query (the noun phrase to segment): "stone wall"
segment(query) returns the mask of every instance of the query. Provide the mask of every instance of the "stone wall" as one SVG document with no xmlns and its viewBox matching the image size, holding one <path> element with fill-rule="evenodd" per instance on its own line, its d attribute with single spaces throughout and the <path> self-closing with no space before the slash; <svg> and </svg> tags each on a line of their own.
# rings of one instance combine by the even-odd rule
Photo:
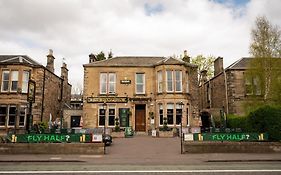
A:
<svg viewBox="0 0 281 175">
<path fill-rule="evenodd" d="M 4 144 L 0 144 L 0 154 L 78 154 L 93 155 L 97 155 L 104 154 L 104 144 L 102 143 L 6 143 Z"/>
<path fill-rule="evenodd" d="M 183 151 L 185 153 L 281 153 L 281 143 L 273 142 L 184 142 Z"/>
</svg>

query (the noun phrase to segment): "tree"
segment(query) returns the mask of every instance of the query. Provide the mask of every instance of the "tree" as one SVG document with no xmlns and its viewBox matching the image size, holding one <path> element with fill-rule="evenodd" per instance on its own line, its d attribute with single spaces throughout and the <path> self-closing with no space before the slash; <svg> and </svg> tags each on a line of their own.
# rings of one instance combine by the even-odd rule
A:
<svg viewBox="0 0 281 175">
<path fill-rule="evenodd" d="M 280 66 L 281 64 L 281 32 L 278 26 L 274 26 L 268 21 L 266 17 L 262 16 L 263 17 L 257 17 L 255 25 L 256 26 L 252 29 L 251 34 L 252 39 L 250 46 L 250 53 L 253 58 L 249 66 L 249 70 L 246 73 L 246 78 L 254 80 L 253 83 L 253 87 L 258 87 L 261 95 L 262 95 L 264 102 L 275 102 L 280 103 L 281 101 L 280 96 L 281 98 L 281 80 L 280 76 L 281 70 Z"/>
<path fill-rule="evenodd" d="M 196 56 L 197 57 L 191 59 L 191 63 L 192 63 L 198 66 L 198 81 L 200 85 L 200 83 L 202 78 L 201 71 L 206 70 L 207 70 L 207 78 L 209 79 L 213 76 L 214 72 L 214 66 L 213 66 L 215 59 L 216 58 L 212 56 L 204 57 L 203 55 L 200 55 Z"/>
<path fill-rule="evenodd" d="M 106 59 L 105 55 L 103 51 L 102 51 L 96 55 L 97 61 L 100 61 Z"/>
</svg>

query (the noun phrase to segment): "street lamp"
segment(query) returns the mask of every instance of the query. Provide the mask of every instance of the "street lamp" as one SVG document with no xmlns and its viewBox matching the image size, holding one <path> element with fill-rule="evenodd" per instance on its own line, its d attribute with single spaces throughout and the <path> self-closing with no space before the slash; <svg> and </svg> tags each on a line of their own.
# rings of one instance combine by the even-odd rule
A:
<svg viewBox="0 0 281 175">
<path fill-rule="evenodd" d="M 182 126 L 183 128 L 183 111 L 184 103 L 181 101 L 179 104 L 179 106 L 181 110 L 181 119 L 180 128 L 180 132 L 181 146 L 181 154 L 183 154 L 183 148 L 182 150 L 183 146 L 183 131 L 182 133 L 183 130 Z"/>
</svg>

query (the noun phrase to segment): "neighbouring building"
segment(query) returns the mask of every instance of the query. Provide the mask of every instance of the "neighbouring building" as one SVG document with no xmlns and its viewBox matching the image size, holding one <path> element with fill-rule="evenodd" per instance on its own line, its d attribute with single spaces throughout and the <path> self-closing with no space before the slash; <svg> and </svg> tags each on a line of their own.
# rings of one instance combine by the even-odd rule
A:
<svg viewBox="0 0 281 175">
<path fill-rule="evenodd" d="M 38 63 L 27 55 L 0 55 L 0 83 L 0 133 L 7 133 L 9 129 L 19 133 L 24 133 L 29 127 L 29 121 L 28 112 L 30 108 L 29 103 L 27 100 L 28 86 L 29 79 L 35 81 L 35 100 L 32 104 L 32 113 L 33 123 L 42 122 L 48 122 L 51 114 L 53 120 L 60 117 L 62 114 L 62 110 L 66 104 L 70 104 L 71 85 L 68 82 L 68 71 L 67 66 L 64 62 L 61 68 L 61 76 L 57 76 L 54 72 L 54 58 L 52 49 L 47 56 L 47 65 L 46 67 Z"/>
<path fill-rule="evenodd" d="M 83 125 L 83 117 L 82 119 L 83 111 L 83 96 L 80 94 L 72 94 L 71 97 L 70 106 L 67 107 L 69 108 L 64 109 L 64 127 L 69 128 L 81 128 Z"/>
<path fill-rule="evenodd" d="M 225 69 L 223 67 L 223 58 L 219 57 L 214 61 L 214 76 L 209 80 L 202 78 L 201 86 L 199 88 L 200 103 L 199 104 L 201 118 L 203 127 L 210 127 L 210 121 L 211 116 L 216 117 L 220 117 L 221 113 L 229 114 L 244 115 L 246 111 L 245 110 L 245 103 L 253 101 L 253 96 L 255 100 L 262 100 L 262 92 L 259 84 L 259 80 L 255 77 L 250 79 L 245 76 L 245 72 L 249 67 L 250 61 L 254 58 L 245 57 L 247 58 L 242 58 L 232 64 Z M 202 71 L 201 73 L 203 77 L 207 76 L 206 75 L 206 71 Z"/>
<path fill-rule="evenodd" d="M 198 104 L 199 100 L 198 91 L 197 66 L 190 63 L 186 51 L 183 60 L 173 58 L 157 57 L 116 57 L 100 61 L 97 61 L 95 55 L 89 54 L 89 63 L 84 65 L 84 83 L 83 106 L 83 127 L 88 128 L 103 127 L 114 128 L 117 121 L 121 127 L 131 126 L 136 132 L 148 132 L 152 129 L 159 130 L 167 120 L 168 127 L 175 128 L 179 128 L 181 122 L 184 127 L 199 127 L 199 113 Z"/>
</svg>

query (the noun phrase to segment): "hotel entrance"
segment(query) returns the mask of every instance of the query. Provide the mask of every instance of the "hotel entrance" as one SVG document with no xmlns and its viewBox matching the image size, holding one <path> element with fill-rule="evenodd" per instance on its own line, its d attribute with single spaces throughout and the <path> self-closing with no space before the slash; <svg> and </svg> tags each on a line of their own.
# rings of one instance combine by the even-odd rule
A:
<svg viewBox="0 0 281 175">
<path fill-rule="evenodd" d="M 146 111 L 146 105 L 144 104 L 136 104 L 135 107 L 135 130 L 137 131 L 141 131 L 145 132 L 146 130 L 146 115 L 145 117 Z"/>
</svg>

